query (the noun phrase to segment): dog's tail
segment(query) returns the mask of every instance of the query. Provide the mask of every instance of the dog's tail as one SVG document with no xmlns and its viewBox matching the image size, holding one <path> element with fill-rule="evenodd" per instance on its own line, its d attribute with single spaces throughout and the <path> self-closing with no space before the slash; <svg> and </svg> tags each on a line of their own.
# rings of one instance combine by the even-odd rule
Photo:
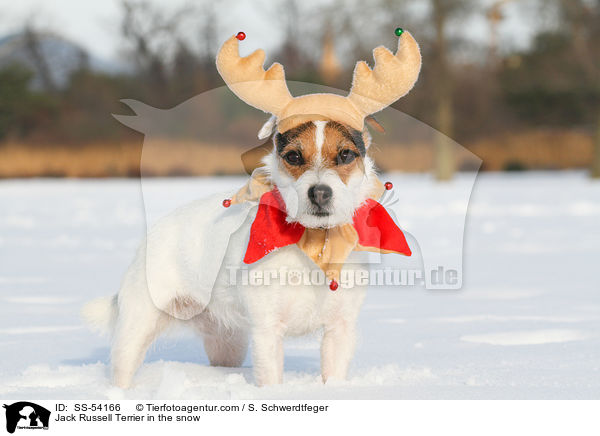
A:
<svg viewBox="0 0 600 436">
<path fill-rule="evenodd" d="M 112 296 L 102 297 L 91 301 L 84 306 L 81 312 L 82 316 L 91 329 L 94 331 L 104 335 L 108 335 L 112 334 L 117 318 L 118 310 L 117 295 Z"/>
</svg>

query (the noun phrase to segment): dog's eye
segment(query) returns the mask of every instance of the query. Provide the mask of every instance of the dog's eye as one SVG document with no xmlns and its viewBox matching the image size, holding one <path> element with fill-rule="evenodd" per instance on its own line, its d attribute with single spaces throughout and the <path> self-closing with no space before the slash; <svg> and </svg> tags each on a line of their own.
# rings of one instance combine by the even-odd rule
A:
<svg viewBox="0 0 600 436">
<path fill-rule="evenodd" d="M 353 150 L 347 149 L 343 149 L 338 153 L 337 160 L 338 165 L 345 165 L 351 163 L 357 156 L 357 155 Z"/>
<path fill-rule="evenodd" d="M 291 165 L 295 165 L 296 166 L 300 165 L 304 162 L 300 153 L 296 151 L 290 151 L 284 155 L 284 159 Z"/>
</svg>

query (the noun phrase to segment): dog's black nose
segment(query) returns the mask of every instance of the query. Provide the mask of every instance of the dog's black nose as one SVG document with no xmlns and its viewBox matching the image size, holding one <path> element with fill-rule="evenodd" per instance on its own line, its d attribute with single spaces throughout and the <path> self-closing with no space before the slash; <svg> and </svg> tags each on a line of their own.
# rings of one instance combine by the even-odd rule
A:
<svg viewBox="0 0 600 436">
<path fill-rule="evenodd" d="M 311 202 L 319 207 L 323 207 L 327 205 L 330 200 L 332 196 L 332 190 L 328 185 L 319 184 L 321 185 L 316 185 L 309 188 L 308 192 L 308 196 Z"/>
</svg>

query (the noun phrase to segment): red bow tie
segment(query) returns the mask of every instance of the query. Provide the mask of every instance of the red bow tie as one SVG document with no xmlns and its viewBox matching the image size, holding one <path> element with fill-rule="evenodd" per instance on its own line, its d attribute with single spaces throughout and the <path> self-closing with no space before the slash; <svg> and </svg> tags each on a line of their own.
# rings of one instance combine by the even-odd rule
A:
<svg viewBox="0 0 600 436">
<path fill-rule="evenodd" d="M 251 226 L 249 242 L 243 262 L 250 265 L 270 253 L 278 249 L 299 242 L 306 228 L 298 223 L 290 223 L 286 221 L 285 203 L 276 187 L 261 196 L 256 217 Z M 382 205 L 373 199 L 367 199 L 364 204 L 355 211 L 353 218 L 353 225 L 358 235 L 358 245 L 373 251 L 393 252 L 410 256 L 411 251 L 404 235 Z"/>
</svg>

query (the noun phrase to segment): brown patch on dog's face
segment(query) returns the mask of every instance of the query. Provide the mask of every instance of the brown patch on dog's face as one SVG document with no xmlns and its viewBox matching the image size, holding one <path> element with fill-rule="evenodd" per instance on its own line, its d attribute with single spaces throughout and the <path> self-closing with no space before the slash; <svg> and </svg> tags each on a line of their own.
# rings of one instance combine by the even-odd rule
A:
<svg viewBox="0 0 600 436">
<path fill-rule="evenodd" d="M 317 152 L 317 146 L 315 140 L 316 125 L 312 122 L 306 122 L 283 133 L 277 133 L 275 137 L 275 143 L 279 157 L 287 172 L 297 180 L 308 168 L 310 168 L 315 160 Z"/>
<path fill-rule="evenodd" d="M 362 158 L 365 156 L 369 138 L 367 132 L 360 132 L 345 125 L 334 121 L 320 121 L 314 122 L 310 121 L 299 125 L 282 133 L 277 133 L 274 138 L 275 145 L 278 156 L 288 174 L 297 180 L 305 171 L 319 167 L 331 169 L 337 172 L 341 180 L 346 184 L 350 177 L 358 168 L 362 169 Z"/>
</svg>

